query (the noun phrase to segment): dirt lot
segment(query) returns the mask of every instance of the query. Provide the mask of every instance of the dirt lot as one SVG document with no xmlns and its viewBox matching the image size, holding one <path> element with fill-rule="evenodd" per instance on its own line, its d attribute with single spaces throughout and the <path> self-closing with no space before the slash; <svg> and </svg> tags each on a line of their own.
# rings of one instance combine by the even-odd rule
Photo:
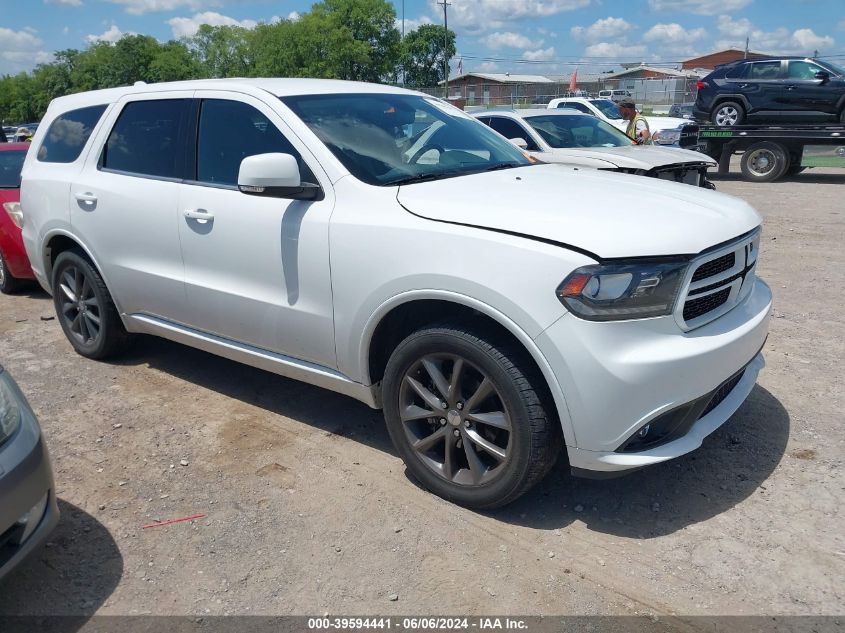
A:
<svg viewBox="0 0 845 633">
<path fill-rule="evenodd" d="M 845 555 L 842 368 L 845 339 L 842 290 L 845 285 L 845 175 L 815 169 L 789 182 L 750 185 L 734 177 L 718 180 L 718 189 L 748 199 L 766 217 L 759 272 L 773 287 L 776 303 L 766 355 L 768 365 L 746 405 L 695 454 L 618 480 L 590 481 L 571 478 L 562 467 L 519 502 L 501 511 L 481 515 L 444 502 L 415 486 L 391 447 L 379 413 L 349 399 L 160 340 L 144 338 L 129 357 L 110 365 L 75 356 L 54 319 L 51 300 L 43 293 L 0 298 L 0 360 L 17 379 L 41 419 L 54 462 L 63 520 L 48 544 L 0 588 L 0 614 L 408 614 L 837 614 L 845 603 Z M 201 513 L 207 518 L 154 529 L 141 529 L 147 523 Z"/>
</svg>

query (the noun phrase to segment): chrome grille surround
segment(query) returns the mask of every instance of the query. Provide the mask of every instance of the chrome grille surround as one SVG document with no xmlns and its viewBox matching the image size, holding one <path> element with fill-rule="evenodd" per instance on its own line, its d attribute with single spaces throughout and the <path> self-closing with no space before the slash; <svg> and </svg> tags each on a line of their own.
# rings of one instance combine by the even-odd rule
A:
<svg viewBox="0 0 845 633">
<path fill-rule="evenodd" d="M 705 252 L 693 259 L 688 267 L 679 297 L 674 310 L 674 316 L 679 326 L 686 331 L 700 327 L 718 318 L 729 311 L 745 299 L 751 291 L 756 277 L 755 273 L 760 241 L 760 227 L 726 244 Z M 719 293 L 725 294 L 724 290 L 729 290 L 725 299 L 722 303 L 714 302 L 714 307 L 687 321 L 684 317 L 684 311 L 688 303 Z M 699 269 L 706 266 L 717 270 L 724 266 L 712 266 L 713 261 L 734 253 L 734 265 L 715 274 L 703 276 L 699 274 L 696 281 L 691 281 Z"/>
</svg>

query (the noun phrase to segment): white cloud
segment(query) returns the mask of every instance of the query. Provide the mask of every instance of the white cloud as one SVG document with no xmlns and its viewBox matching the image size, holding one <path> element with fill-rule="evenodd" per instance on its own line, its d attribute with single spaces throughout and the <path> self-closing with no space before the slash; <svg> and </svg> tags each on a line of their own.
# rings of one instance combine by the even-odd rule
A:
<svg viewBox="0 0 845 633">
<path fill-rule="evenodd" d="M 406 34 L 416 29 L 420 26 L 426 24 L 432 24 L 433 20 L 427 16 L 423 15 L 418 18 L 406 18 L 404 21 L 404 28 Z M 401 16 L 396 18 L 395 23 L 395 27 L 402 32 L 402 21 Z"/>
<path fill-rule="evenodd" d="M 522 58 L 529 61 L 552 61 L 555 57 L 555 47 L 549 47 L 545 49 L 531 50 L 527 50 L 523 53 Z"/>
<path fill-rule="evenodd" d="M 685 44 L 701 40 L 707 37 L 707 33 L 705 29 L 699 28 L 688 30 L 676 23 L 671 23 L 667 24 L 656 24 L 647 31 L 643 36 L 643 41 L 655 43 L 659 45 L 664 44 L 676 44 L 680 43 Z"/>
<path fill-rule="evenodd" d="M 43 43 L 34 29 L 27 29 L 16 31 L 0 26 L 0 75 L 7 74 L 15 74 L 19 72 L 30 70 L 39 63 L 47 63 L 53 59 L 52 54 L 40 49 Z"/>
<path fill-rule="evenodd" d="M 63 35 L 67 35 L 68 34 L 70 29 L 69 28 L 68 26 L 65 26 L 62 30 Z"/>
<path fill-rule="evenodd" d="M 287 16 L 286 20 L 293 21 L 297 21 L 300 19 L 301 15 L 298 11 L 291 11 Z M 270 20 L 273 21 L 279 21 L 277 20 Z"/>
<path fill-rule="evenodd" d="M 591 5 L 594 0 L 452 0 L 449 12 L 449 27 L 461 32 L 480 33 L 490 30 L 503 28 L 518 20 L 547 17 Z M 436 0 L 428 0 L 432 15 L 442 16 L 442 7 L 438 5 Z"/>
<path fill-rule="evenodd" d="M 120 30 L 114 23 L 107 31 L 106 31 L 100 35 L 87 35 L 84 39 L 89 43 L 106 42 L 113 43 L 118 41 L 125 33 Z"/>
<path fill-rule="evenodd" d="M 82 6 L 83 4 L 82 0 L 44 0 L 45 4 L 55 4 L 75 7 Z"/>
<path fill-rule="evenodd" d="M 646 53 L 646 47 L 642 45 L 633 45 L 623 42 L 600 42 L 587 47 L 584 52 L 585 57 L 623 58 L 630 59 L 643 57 Z"/>
<path fill-rule="evenodd" d="M 748 6 L 754 0 L 649 0 L 649 4 L 652 10 L 658 12 L 686 12 L 701 15 L 715 15 L 721 13 L 730 13 Z"/>
<path fill-rule="evenodd" d="M 496 32 L 481 39 L 489 47 L 493 49 L 497 49 L 505 47 L 514 48 L 527 48 L 533 46 L 542 46 L 543 41 L 541 40 L 538 42 L 524 35 L 513 32 Z"/>
<path fill-rule="evenodd" d="M 570 28 L 570 33 L 573 38 L 590 42 L 597 42 L 621 36 L 633 28 L 633 26 L 622 18 L 610 17 L 598 20 L 588 27 L 578 26 Z"/>
<path fill-rule="evenodd" d="M 201 25 L 206 24 L 212 26 L 240 26 L 246 28 L 252 28 L 258 25 L 256 21 L 247 19 L 239 21 L 233 18 L 214 12 L 195 13 L 191 18 L 185 17 L 170 18 L 167 22 L 171 27 L 174 38 L 191 37 L 196 33 Z"/>
<path fill-rule="evenodd" d="M 495 72 L 499 71 L 500 67 L 496 62 L 489 61 L 485 61 L 477 66 L 474 70 L 477 72 L 487 72 L 485 73 Z"/>
<path fill-rule="evenodd" d="M 781 27 L 772 31 L 765 31 L 756 27 L 746 18 L 734 19 L 727 15 L 720 15 L 717 21 L 717 28 L 723 37 L 715 43 L 717 48 L 744 48 L 746 37 L 749 41 L 749 50 L 774 54 L 812 54 L 816 49 L 823 50 L 832 48 L 836 41 L 830 36 L 816 34 L 811 28 L 800 28 L 791 32 L 786 27 Z"/>
<path fill-rule="evenodd" d="M 173 11 L 179 9 L 186 8 L 190 10 L 199 10 L 203 8 L 215 7 L 220 6 L 220 0 L 106 0 L 112 3 L 124 6 L 127 13 L 134 15 L 139 15 L 151 12 L 156 12 Z"/>
</svg>

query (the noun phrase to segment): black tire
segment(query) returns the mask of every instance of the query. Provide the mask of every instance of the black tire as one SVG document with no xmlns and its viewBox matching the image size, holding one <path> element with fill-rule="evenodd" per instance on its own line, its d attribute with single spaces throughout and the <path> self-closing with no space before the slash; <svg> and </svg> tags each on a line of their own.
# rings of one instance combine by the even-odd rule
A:
<svg viewBox="0 0 845 633">
<path fill-rule="evenodd" d="M 0 291 L 4 294 L 12 294 L 17 292 L 26 285 L 26 282 L 17 278 L 12 275 L 7 266 L 4 258 L 2 252 L 0 252 Z"/>
<path fill-rule="evenodd" d="M 446 323 L 425 328 L 412 333 L 395 348 L 387 364 L 383 386 L 385 419 L 393 444 L 412 475 L 433 493 L 457 504 L 476 509 L 489 509 L 505 505 L 519 497 L 546 475 L 556 462 L 562 445 L 560 427 L 550 403 L 545 383 L 524 350 L 493 334 L 480 334 L 460 325 Z M 439 355 L 444 359 L 441 368 L 445 368 L 452 357 L 461 359 L 462 370 L 455 371 L 453 363 L 449 382 L 456 385 L 455 403 L 450 403 L 435 416 L 403 421 L 403 416 L 412 409 L 402 403 L 409 390 L 408 374 L 428 360 Z M 423 437 L 432 437 L 443 430 L 443 469 L 437 471 L 431 464 L 437 459 L 428 457 L 412 447 L 412 425 L 423 426 Z M 507 431 L 485 426 L 472 412 L 474 406 L 486 404 L 485 412 L 499 404 L 509 425 Z M 498 446 L 506 440 L 505 457 L 498 461 L 479 444 L 470 442 L 472 432 Z M 478 471 L 471 468 L 470 453 L 487 461 L 479 483 L 454 480 L 473 478 Z M 483 397 L 472 406 L 473 394 L 482 391 L 478 383 L 478 377 L 489 380 L 494 391 L 486 401 Z M 445 452 L 449 443 L 455 445 L 450 469 L 446 464 Z M 430 394 L 437 394 L 436 381 L 428 383 Z M 478 412 L 479 416 L 496 416 L 500 414 Z M 459 408 L 467 417 L 462 423 Z M 455 473 L 451 479 L 444 474 L 450 471 Z M 411 395 L 415 398 L 419 393 L 413 388 Z M 458 467 L 461 462 L 467 465 L 462 469 Z M 439 445 L 427 450 L 436 451 Z"/>
<path fill-rule="evenodd" d="M 116 355 L 125 349 L 131 341 L 102 277 L 83 252 L 77 248 L 59 253 L 54 263 L 52 277 L 53 298 L 58 320 L 66 336 L 77 353 L 90 359 L 102 359 Z M 94 332 L 96 318 L 99 322 Z"/>
<path fill-rule="evenodd" d="M 711 122 L 718 126 L 729 127 L 740 125 L 744 122 L 746 115 L 745 109 L 740 103 L 731 101 L 723 101 L 714 106 L 711 112 Z"/>
<path fill-rule="evenodd" d="M 760 142 L 750 146 L 743 152 L 741 160 L 741 171 L 746 180 L 754 182 L 771 182 L 781 177 L 788 170 L 790 162 L 788 153 L 781 145 L 771 142 Z"/>
</svg>

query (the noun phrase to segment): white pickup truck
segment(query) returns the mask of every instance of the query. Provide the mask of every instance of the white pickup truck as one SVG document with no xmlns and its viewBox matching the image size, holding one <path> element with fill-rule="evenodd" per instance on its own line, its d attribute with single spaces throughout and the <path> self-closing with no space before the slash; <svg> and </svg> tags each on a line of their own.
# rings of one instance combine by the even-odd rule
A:
<svg viewBox="0 0 845 633">
<path fill-rule="evenodd" d="M 647 122 L 655 144 L 660 145 L 671 145 L 683 147 L 690 147 L 697 144 L 698 125 L 687 119 L 664 116 L 644 116 Z M 572 108 L 597 117 L 613 125 L 622 131 L 626 131 L 629 122 L 623 119 L 616 103 L 608 99 L 595 99 L 578 97 L 552 99 L 547 106 L 548 109 L 565 108 Z"/>
</svg>

